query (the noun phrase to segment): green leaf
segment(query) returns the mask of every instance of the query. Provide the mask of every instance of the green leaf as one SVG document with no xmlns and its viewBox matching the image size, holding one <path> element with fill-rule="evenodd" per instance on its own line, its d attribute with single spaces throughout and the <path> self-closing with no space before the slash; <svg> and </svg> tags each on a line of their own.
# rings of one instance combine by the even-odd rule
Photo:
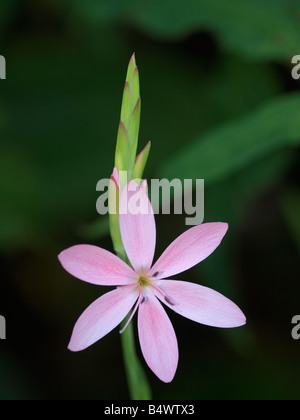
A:
<svg viewBox="0 0 300 420">
<path fill-rule="evenodd" d="M 122 170 L 123 171 L 127 171 L 129 166 L 129 140 L 127 131 L 122 121 L 120 121 L 118 134 L 116 150 L 115 159 L 115 165 L 121 173 Z"/>
<path fill-rule="evenodd" d="M 160 176 L 168 178 L 194 179 L 198 178 L 205 179 L 207 185 L 216 183 L 241 170 L 257 160 L 266 156 L 275 151 L 287 146 L 290 147 L 300 142 L 300 121 L 299 117 L 300 99 L 300 94 L 284 95 L 263 106 L 254 112 L 240 119 L 213 129 L 201 135 L 184 149 L 170 157 L 163 166 L 160 172 Z"/>
<path fill-rule="evenodd" d="M 140 123 L 141 111 L 141 99 L 139 99 L 133 111 L 128 132 L 128 136 L 130 140 L 130 154 L 129 158 L 130 170 L 131 172 L 131 168 L 134 168 L 135 163 L 138 144 L 138 139 Z"/>
<path fill-rule="evenodd" d="M 148 159 L 151 147 L 151 142 L 149 142 L 140 154 L 137 156 L 135 164 L 132 178 L 137 180 L 142 179 L 143 175 Z"/>
<path fill-rule="evenodd" d="M 124 125 L 127 129 L 128 128 L 130 124 L 131 118 L 134 108 L 135 104 L 134 103 L 133 93 L 132 92 L 129 84 L 127 80 L 124 88 L 124 90 L 121 113 L 121 120 Z"/>
</svg>

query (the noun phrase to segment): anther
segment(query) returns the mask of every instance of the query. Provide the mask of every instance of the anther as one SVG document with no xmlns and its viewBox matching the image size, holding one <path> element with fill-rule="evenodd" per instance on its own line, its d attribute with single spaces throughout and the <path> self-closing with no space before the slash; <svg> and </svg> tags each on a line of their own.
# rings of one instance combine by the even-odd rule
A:
<svg viewBox="0 0 300 420">
<path fill-rule="evenodd" d="M 166 295 L 165 297 L 165 301 L 172 306 L 175 306 L 176 304 L 176 302 L 172 299 Z"/>
</svg>

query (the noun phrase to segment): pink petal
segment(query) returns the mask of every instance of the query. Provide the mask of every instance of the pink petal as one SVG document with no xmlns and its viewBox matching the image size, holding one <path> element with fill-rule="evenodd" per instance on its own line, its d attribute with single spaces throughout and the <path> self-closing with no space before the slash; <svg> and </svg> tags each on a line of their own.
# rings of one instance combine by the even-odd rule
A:
<svg viewBox="0 0 300 420">
<path fill-rule="evenodd" d="M 152 275 L 159 279 L 167 278 L 185 271 L 196 265 L 213 253 L 220 244 L 228 229 L 228 225 L 224 223 L 208 223 L 193 227 L 177 238 L 166 250 L 159 259 L 151 270 L 151 275 Z"/>
<path fill-rule="evenodd" d="M 152 206 L 146 193 L 145 186 L 139 186 L 132 180 L 124 189 L 120 202 L 120 228 L 123 244 L 128 257 L 136 272 L 142 275 L 146 275 L 150 271 L 154 256 L 156 241 L 156 226 Z"/>
<path fill-rule="evenodd" d="M 181 315 L 194 321 L 205 325 L 222 328 L 233 328 L 245 325 L 246 319 L 244 315 L 237 305 L 217 292 L 211 289 L 192 283 L 182 281 L 164 280 L 154 283 L 168 296 L 166 301 L 159 292 L 154 292 L 160 300 L 174 311 Z"/>
<path fill-rule="evenodd" d="M 88 245 L 77 245 L 62 252 L 59 257 L 60 262 L 67 272 L 79 279 L 89 283 L 99 285 L 114 286 L 131 284 L 135 283 L 137 275 L 131 268 L 115 255 L 99 247 Z"/>
<path fill-rule="evenodd" d="M 178 348 L 177 339 L 172 325 L 165 311 L 162 306 L 152 293 L 150 293 L 142 302 L 139 307 L 138 324 L 139 337 L 142 353 L 149 367 L 158 377 L 161 381 L 168 383 L 172 381 L 176 373 L 178 362 Z"/>
<path fill-rule="evenodd" d="M 122 322 L 133 306 L 138 297 L 138 292 L 135 288 L 121 287 L 110 292 L 104 295 L 94 302 L 81 316 L 75 325 L 69 346 L 69 350 L 76 352 L 81 351 L 91 346 L 110 332 Z"/>
</svg>

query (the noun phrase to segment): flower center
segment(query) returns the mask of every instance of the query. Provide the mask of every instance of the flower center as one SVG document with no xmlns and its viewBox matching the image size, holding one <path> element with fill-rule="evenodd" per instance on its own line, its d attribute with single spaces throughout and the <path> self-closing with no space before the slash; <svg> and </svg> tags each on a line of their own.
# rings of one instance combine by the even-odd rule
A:
<svg viewBox="0 0 300 420">
<path fill-rule="evenodd" d="M 148 278 L 143 276 L 140 276 L 138 280 L 138 284 L 142 289 L 151 285 L 151 279 Z"/>
<path fill-rule="evenodd" d="M 135 306 L 130 315 L 128 320 L 127 321 L 125 327 L 120 331 L 121 335 L 126 329 L 141 304 L 142 304 L 146 301 L 147 297 L 147 291 L 143 290 L 150 286 L 152 288 L 157 292 L 164 298 L 165 302 L 172 306 L 174 306 L 178 304 L 162 290 L 159 286 L 155 284 L 153 277 L 150 278 L 142 275 L 140 275 L 137 281 L 137 287 L 139 290 L 139 296 Z M 132 287 L 132 285 L 131 285 L 127 287 Z"/>
</svg>

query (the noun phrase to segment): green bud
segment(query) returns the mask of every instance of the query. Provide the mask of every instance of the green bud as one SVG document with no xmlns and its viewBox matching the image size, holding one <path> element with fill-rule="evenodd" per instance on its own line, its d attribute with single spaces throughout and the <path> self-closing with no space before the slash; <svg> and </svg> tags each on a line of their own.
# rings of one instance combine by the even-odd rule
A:
<svg viewBox="0 0 300 420">
<path fill-rule="evenodd" d="M 119 126 L 115 160 L 115 165 L 119 171 L 127 171 L 129 179 L 132 178 L 136 157 L 140 124 L 141 108 L 140 88 L 139 79 L 139 74 L 135 59 L 135 55 L 133 55 L 130 61 L 127 74 L 123 97 L 121 113 L 121 118 Z"/>
</svg>

